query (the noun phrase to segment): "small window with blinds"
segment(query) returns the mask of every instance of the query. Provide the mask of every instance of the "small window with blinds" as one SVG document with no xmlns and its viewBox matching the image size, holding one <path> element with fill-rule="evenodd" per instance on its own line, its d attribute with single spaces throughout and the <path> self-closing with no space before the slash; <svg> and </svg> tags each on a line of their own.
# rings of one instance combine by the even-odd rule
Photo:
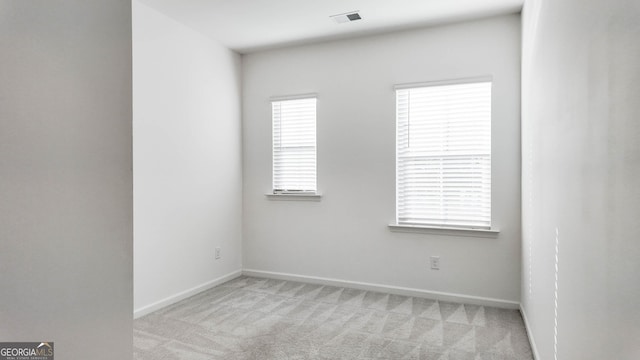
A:
<svg viewBox="0 0 640 360">
<path fill-rule="evenodd" d="M 273 194 L 315 194 L 317 189 L 316 184 L 316 96 L 311 96 L 272 101 L 273 151 Z"/>
<path fill-rule="evenodd" d="M 492 84 L 490 79 L 479 79 L 462 82 L 443 82 L 396 88 L 396 112 L 397 128 L 396 221 L 398 225 L 430 227 L 491 229 L 491 90 Z"/>
</svg>

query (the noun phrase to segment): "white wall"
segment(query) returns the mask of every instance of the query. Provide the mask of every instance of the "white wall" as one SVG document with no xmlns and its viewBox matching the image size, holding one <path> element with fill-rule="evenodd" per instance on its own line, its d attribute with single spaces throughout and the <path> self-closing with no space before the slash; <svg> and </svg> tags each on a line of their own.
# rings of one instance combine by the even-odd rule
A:
<svg viewBox="0 0 640 360">
<path fill-rule="evenodd" d="M 241 269 L 241 199 L 242 195 L 240 97 L 240 56 L 139 2 L 133 1 L 133 46 L 134 116 L 133 125 L 134 147 L 134 287 L 136 316 L 176 300 L 182 292 L 208 285 L 216 279 Z M 221 247 L 221 259 L 214 260 L 215 247 Z"/>
<path fill-rule="evenodd" d="M 523 213 L 523 254 L 522 303 L 540 359 L 605 359 L 628 360 L 640 358 L 640 224 L 640 93 L 640 3 L 635 0 L 588 1 L 582 0 L 537 0 L 527 2 L 523 17 Z M 556 320 L 558 334 L 554 339 Z"/>
<path fill-rule="evenodd" d="M 244 267 L 248 269 L 389 285 L 499 299 L 518 302 L 520 290 L 520 80 L 520 15 L 509 15 L 478 21 L 377 36 L 253 53 L 243 57 L 243 75 Z M 493 108 L 493 223 L 502 232 L 494 239 L 422 234 L 392 233 L 387 226 L 395 218 L 395 84 L 476 76 L 492 75 L 494 79 Z M 324 196 L 320 202 L 273 201 L 264 197 L 271 189 L 271 117 L 269 97 L 310 92 L 318 93 L 318 186 Z M 441 271 L 429 271 L 428 264 L 429 255 L 441 255 Z"/>
<path fill-rule="evenodd" d="M 80 360 L 89 357 L 93 359 L 130 359 L 132 354 L 132 221 L 131 104 L 131 6 L 129 0 L 93 1 L 52 0 L 48 1 L 0 1 L 0 160 L 0 341 L 54 341 L 56 359 Z"/>
</svg>

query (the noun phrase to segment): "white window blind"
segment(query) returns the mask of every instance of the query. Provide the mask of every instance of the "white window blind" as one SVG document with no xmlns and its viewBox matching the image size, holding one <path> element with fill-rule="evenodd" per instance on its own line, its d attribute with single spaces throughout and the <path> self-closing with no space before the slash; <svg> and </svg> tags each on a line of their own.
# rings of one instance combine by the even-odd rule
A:
<svg viewBox="0 0 640 360">
<path fill-rule="evenodd" d="M 273 149 L 273 193 L 316 193 L 316 97 L 286 100 L 272 101 Z"/>
<path fill-rule="evenodd" d="M 484 80 L 479 82 L 441 84 L 396 89 L 397 131 L 397 197 L 396 222 L 401 225 L 452 227 L 491 229 L 491 81 Z"/>
</svg>

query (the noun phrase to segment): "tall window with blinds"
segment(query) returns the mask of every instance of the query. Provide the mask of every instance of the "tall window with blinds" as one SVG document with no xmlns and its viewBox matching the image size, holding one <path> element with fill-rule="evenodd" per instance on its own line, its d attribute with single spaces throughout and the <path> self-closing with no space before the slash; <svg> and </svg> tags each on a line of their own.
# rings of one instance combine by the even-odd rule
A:
<svg viewBox="0 0 640 360">
<path fill-rule="evenodd" d="M 317 189 L 316 172 L 316 97 L 305 97 L 301 98 L 272 101 L 273 151 L 273 194 L 315 194 Z"/>
<path fill-rule="evenodd" d="M 396 87 L 397 150 L 396 199 L 396 221 L 398 225 L 479 229 L 491 229 L 491 81 L 487 79 L 473 81 L 429 84 L 413 87 Z"/>
</svg>

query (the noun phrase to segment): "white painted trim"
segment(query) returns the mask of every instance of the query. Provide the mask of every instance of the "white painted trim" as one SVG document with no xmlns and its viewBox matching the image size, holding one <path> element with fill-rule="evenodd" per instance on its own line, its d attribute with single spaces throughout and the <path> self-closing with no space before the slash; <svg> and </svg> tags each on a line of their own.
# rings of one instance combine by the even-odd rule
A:
<svg viewBox="0 0 640 360">
<path fill-rule="evenodd" d="M 186 290 L 141 308 L 134 310 L 134 319 L 136 319 L 173 304 L 192 296 L 226 282 L 234 279 L 242 275 L 243 271 L 241 270 L 237 270 L 233 272 L 197 286 Z"/>
<path fill-rule="evenodd" d="M 425 87 L 447 85 L 466 84 L 470 83 L 493 82 L 493 75 L 485 75 L 483 76 L 479 76 L 463 78 L 449 79 L 422 82 L 410 83 L 398 84 L 394 86 L 394 90 L 400 90 Z"/>
<path fill-rule="evenodd" d="M 437 300 L 496 307 L 512 309 L 518 309 L 520 305 L 518 302 L 500 299 L 482 297 L 433 291 L 411 288 L 344 280 L 284 273 L 264 271 L 252 269 L 243 269 L 243 275 L 257 277 L 277 279 L 281 280 L 296 281 L 325 285 L 354 288 L 362 290 L 383 292 L 400 295 L 422 297 Z"/>
<path fill-rule="evenodd" d="M 408 225 L 392 223 L 388 225 L 390 231 L 394 232 L 417 233 L 423 233 L 441 235 L 473 237 L 490 238 L 497 238 L 500 232 L 498 228 L 488 229 L 466 228 L 446 227 L 428 226 Z"/>
<path fill-rule="evenodd" d="M 307 99 L 318 98 L 318 94 L 316 93 L 308 93 L 304 94 L 289 95 L 277 96 L 273 96 L 269 98 L 269 101 L 274 102 L 292 100 Z"/>
<path fill-rule="evenodd" d="M 268 193 L 264 195 L 270 200 L 296 201 L 320 201 L 322 197 L 322 193 L 282 193 L 270 194 Z"/>
<path fill-rule="evenodd" d="M 535 360 L 541 360 L 541 358 L 538 353 L 537 348 L 529 323 L 526 313 L 522 305 L 521 303 L 519 309 L 521 314 L 524 321 L 525 328 L 528 336 L 534 359 Z"/>
</svg>

